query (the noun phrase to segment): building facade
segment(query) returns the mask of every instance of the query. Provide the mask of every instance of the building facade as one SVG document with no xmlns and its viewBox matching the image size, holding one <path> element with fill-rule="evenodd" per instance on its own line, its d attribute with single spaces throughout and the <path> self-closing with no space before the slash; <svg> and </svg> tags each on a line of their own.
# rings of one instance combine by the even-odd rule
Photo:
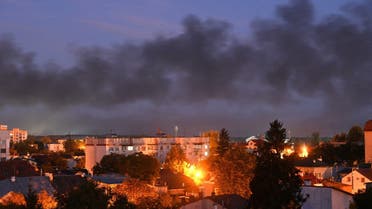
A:
<svg viewBox="0 0 372 209">
<path fill-rule="evenodd" d="M 350 173 L 343 177 L 341 181 L 344 184 L 353 186 L 352 187 L 352 193 L 354 194 L 360 191 L 365 191 L 366 189 L 366 184 L 372 182 L 372 170 L 371 168 L 367 168 L 365 169 L 353 169 Z"/>
<path fill-rule="evenodd" d="M 306 186 L 302 187 L 302 194 L 308 194 L 309 196 L 302 207 L 304 209 L 349 209 L 350 203 L 354 202 L 353 201 L 353 197 L 352 194 L 333 188 L 327 187 L 321 187 Z"/>
<path fill-rule="evenodd" d="M 8 130 L 6 125 L 0 125 L 0 161 L 4 161 L 10 158 L 9 148 L 10 146 L 10 131 Z"/>
<path fill-rule="evenodd" d="M 28 132 L 25 130 L 24 130 L 17 128 L 12 128 L 14 129 L 10 130 L 10 134 L 11 140 L 12 142 L 16 143 L 26 140 L 28 136 Z"/>
<path fill-rule="evenodd" d="M 184 151 L 188 160 L 192 163 L 195 163 L 206 158 L 209 154 L 209 137 L 173 137 L 175 138 L 151 137 L 134 138 L 126 137 L 116 137 L 96 138 L 90 137 L 85 140 L 85 150 L 86 162 L 85 167 L 90 173 L 95 164 L 100 162 L 103 157 L 112 153 L 128 155 L 139 152 L 156 157 L 160 162 L 164 162 L 167 154 L 173 146 L 180 145 Z"/>
<path fill-rule="evenodd" d="M 366 122 L 364 129 L 364 134 L 365 156 L 365 162 L 368 163 L 372 163 L 372 120 L 370 120 Z"/>
</svg>

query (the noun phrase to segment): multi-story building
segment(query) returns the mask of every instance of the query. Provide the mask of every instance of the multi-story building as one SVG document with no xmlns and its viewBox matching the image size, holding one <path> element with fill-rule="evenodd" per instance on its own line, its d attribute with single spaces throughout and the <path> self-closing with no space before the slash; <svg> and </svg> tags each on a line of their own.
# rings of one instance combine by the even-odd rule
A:
<svg viewBox="0 0 372 209">
<path fill-rule="evenodd" d="M 10 133 L 8 129 L 7 131 L 7 126 L 5 125 L 0 125 L 0 161 L 4 161 L 8 159 L 9 159 L 10 155 L 9 151 L 10 143 Z"/>
<path fill-rule="evenodd" d="M 364 137 L 365 155 L 365 163 L 372 163 L 372 120 L 370 120 L 366 122 L 364 128 Z"/>
<path fill-rule="evenodd" d="M 86 162 L 85 166 L 88 171 L 92 172 L 92 169 L 95 164 L 100 162 L 103 156 L 113 153 L 128 155 L 139 152 L 156 157 L 160 162 L 164 162 L 167 154 L 172 147 L 172 146 L 179 145 L 184 151 L 188 160 L 193 163 L 195 163 L 207 157 L 209 153 L 209 137 L 176 137 L 172 138 L 158 137 L 145 137 L 139 138 L 117 137 L 94 138 L 90 137 L 85 140 L 85 150 Z"/>
<path fill-rule="evenodd" d="M 20 142 L 26 140 L 28 136 L 28 132 L 26 130 L 22 130 L 18 128 L 13 128 L 10 132 L 11 141 L 15 143 Z"/>
</svg>

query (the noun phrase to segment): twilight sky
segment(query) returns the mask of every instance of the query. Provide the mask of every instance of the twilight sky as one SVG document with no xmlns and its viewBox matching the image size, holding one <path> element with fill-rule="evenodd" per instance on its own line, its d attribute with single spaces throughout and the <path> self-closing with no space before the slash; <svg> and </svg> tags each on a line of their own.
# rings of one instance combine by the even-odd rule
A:
<svg viewBox="0 0 372 209">
<path fill-rule="evenodd" d="M 342 131 L 346 131 L 353 125 L 362 125 L 372 117 L 372 0 L 339 0 L 335 1 L 313 0 L 267 0 L 263 1 L 243 0 L 226 1 L 204 0 L 174 0 L 100 1 L 96 0 L 32 1 L 0 0 L 0 123 L 29 130 L 31 134 L 103 134 L 113 130 L 120 134 L 154 134 L 158 128 L 171 133 L 176 124 L 179 128 L 180 134 L 193 135 L 205 130 L 227 128 L 233 136 L 248 136 L 263 133 L 267 130 L 269 122 L 275 119 L 281 120 L 293 136 L 306 136 L 317 130 L 323 136 L 330 136 Z"/>
</svg>

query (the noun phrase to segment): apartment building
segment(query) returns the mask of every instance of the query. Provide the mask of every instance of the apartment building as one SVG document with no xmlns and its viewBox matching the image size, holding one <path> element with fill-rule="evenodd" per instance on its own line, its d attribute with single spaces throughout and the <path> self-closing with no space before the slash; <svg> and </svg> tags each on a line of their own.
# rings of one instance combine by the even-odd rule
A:
<svg viewBox="0 0 372 209">
<path fill-rule="evenodd" d="M 8 159 L 9 159 L 10 155 L 9 151 L 10 143 L 10 131 L 8 130 L 6 125 L 0 125 L 0 161 L 4 161 Z"/>
<path fill-rule="evenodd" d="M 88 171 L 91 172 L 94 165 L 100 162 L 103 157 L 112 153 L 128 155 L 139 152 L 156 157 L 160 162 L 164 162 L 167 154 L 172 147 L 179 144 L 185 152 L 187 158 L 190 162 L 195 163 L 207 157 L 209 153 L 209 137 L 160 137 L 143 137 L 139 138 L 123 137 L 112 137 L 98 138 L 90 137 L 85 139 L 85 148 L 86 162 L 85 166 Z"/>
<path fill-rule="evenodd" d="M 28 132 L 25 130 L 24 130 L 17 128 L 12 128 L 14 129 L 10 130 L 10 138 L 12 142 L 16 143 L 26 140 L 28 136 Z"/>
</svg>

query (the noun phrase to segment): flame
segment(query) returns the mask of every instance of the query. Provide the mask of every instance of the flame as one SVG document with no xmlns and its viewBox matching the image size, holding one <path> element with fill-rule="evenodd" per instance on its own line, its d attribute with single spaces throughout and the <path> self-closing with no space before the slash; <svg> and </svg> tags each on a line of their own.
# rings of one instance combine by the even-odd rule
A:
<svg viewBox="0 0 372 209">
<path fill-rule="evenodd" d="M 286 148 L 284 149 L 282 154 L 287 156 L 291 155 L 294 151 L 292 148 Z"/>
<path fill-rule="evenodd" d="M 184 175 L 185 175 L 192 179 L 196 185 L 200 185 L 202 183 L 204 176 L 204 174 L 202 170 L 198 168 L 194 165 L 189 164 L 185 162 L 183 164 L 183 171 Z"/>
<path fill-rule="evenodd" d="M 301 152 L 299 153 L 299 157 L 305 158 L 308 157 L 308 151 L 306 145 L 303 145 L 301 149 Z"/>
</svg>

